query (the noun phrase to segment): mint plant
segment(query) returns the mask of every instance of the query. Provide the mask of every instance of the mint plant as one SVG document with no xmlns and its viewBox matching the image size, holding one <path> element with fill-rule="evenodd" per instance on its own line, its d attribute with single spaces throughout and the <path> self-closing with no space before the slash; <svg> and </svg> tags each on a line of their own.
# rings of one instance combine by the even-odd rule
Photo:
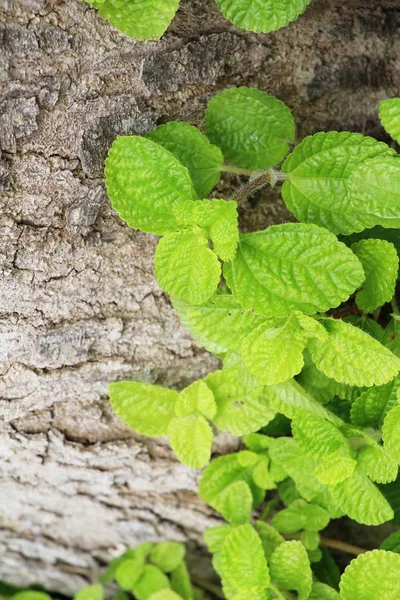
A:
<svg viewBox="0 0 400 600">
<path fill-rule="evenodd" d="M 295 145 L 295 122 L 290 110 L 281 101 L 256 89 L 232 88 L 216 95 L 209 103 L 204 120 L 205 134 L 185 123 L 167 123 L 144 137 L 117 137 L 106 160 L 106 187 L 114 209 L 129 226 L 161 237 L 155 252 L 155 273 L 186 328 L 198 343 L 221 359 L 221 368 L 178 392 L 148 383 L 123 381 L 109 384 L 110 401 L 116 414 L 135 431 L 148 436 L 167 436 L 179 460 L 196 469 L 209 464 L 215 428 L 242 437 L 248 449 L 215 459 L 203 472 L 199 495 L 229 523 L 206 533 L 206 541 L 215 556 L 214 565 L 221 577 L 226 598 L 235 600 L 285 598 L 295 589 L 298 599 L 328 598 L 379 600 L 380 579 L 387 586 L 385 598 L 398 598 L 400 567 L 395 545 L 357 558 L 343 575 L 339 594 L 315 575 L 323 556 L 319 533 L 331 520 L 345 515 L 364 525 L 377 525 L 400 517 L 400 375 L 399 314 L 395 295 L 399 269 L 400 187 L 400 159 L 393 148 L 368 136 L 346 132 L 318 132 Z M 257 189 L 282 183 L 282 198 L 299 222 L 286 223 L 251 233 L 239 233 L 238 204 Z M 207 198 L 225 171 L 249 178 L 233 199 Z M 253 510 L 261 506 L 268 493 L 276 493 L 274 501 L 287 506 L 268 521 L 262 516 L 253 524 Z M 400 129 L 400 116 L 391 111 L 390 130 Z M 365 575 L 377 571 L 376 581 L 365 583 Z M 283 417 L 288 425 L 285 431 L 276 429 Z M 391 569 L 398 575 L 393 581 L 389 575 Z M 262 515 L 269 516 L 268 504 Z"/>
<path fill-rule="evenodd" d="M 131 0 L 86 0 L 99 11 L 100 15 L 122 32 L 134 38 L 141 40 L 155 40 L 160 38 L 169 26 L 179 6 L 179 0 Z M 258 0 L 257 2 L 245 0 L 216 0 L 218 6 L 224 16 L 235 25 L 249 31 L 268 33 L 277 30 L 295 20 L 300 14 L 304 12 L 311 0 Z"/>
</svg>

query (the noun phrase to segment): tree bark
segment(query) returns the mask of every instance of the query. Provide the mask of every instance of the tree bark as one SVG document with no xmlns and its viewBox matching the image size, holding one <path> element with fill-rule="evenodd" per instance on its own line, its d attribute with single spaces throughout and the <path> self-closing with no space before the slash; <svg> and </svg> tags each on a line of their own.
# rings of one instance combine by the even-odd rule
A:
<svg viewBox="0 0 400 600">
<path fill-rule="evenodd" d="M 3 0 L 0 130 L 2 196 L 0 218 L 0 445 L 1 467 L 0 502 L 0 579 L 22 585 L 34 582 L 68 595 L 97 575 L 99 566 L 128 546 L 147 540 L 173 539 L 189 542 L 194 572 L 208 574 L 201 539 L 203 530 L 215 521 L 215 514 L 196 498 L 197 473 L 177 463 L 164 440 L 150 440 L 132 433 L 113 416 L 107 398 L 108 381 L 133 378 L 180 388 L 218 366 L 217 361 L 197 346 L 184 330 L 154 279 L 152 265 L 156 237 L 129 229 L 111 210 L 104 189 L 102 176 L 105 153 L 117 134 L 142 134 L 167 120 L 185 120 L 198 125 L 209 97 L 228 86 L 250 85 L 284 99 L 296 116 L 299 139 L 318 130 L 347 129 L 385 138 L 377 117 L 379 99 L 400 94 L 400 0 L 316 0 L 296 23 L 274 34 L 261 35 L 240 31 L 223 19 L 212 0 L 185 0 L 163 41 L 142 43 L 130 39 L 110 27 L 87 3 L 70 0 Z M 253 230 L 291 218 L 276 194 L 262 192 L 242 206 L 242 227 Z M 214 448 L 216 453 L 237 447 L 237 439 L 220 434 Z M 226 193 L 240 182 L 233 175 L 220 182 L 219 193 Z"/>
</svg>

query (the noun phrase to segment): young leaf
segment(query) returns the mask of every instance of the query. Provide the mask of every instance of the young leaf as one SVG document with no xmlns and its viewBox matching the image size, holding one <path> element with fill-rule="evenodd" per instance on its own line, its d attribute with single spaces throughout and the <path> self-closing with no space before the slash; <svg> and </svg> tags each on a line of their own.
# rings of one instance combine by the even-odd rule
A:
<svg viewBox="0 0 400 600">
<path fill-rule="evenodd" d="M 248 485 L 245 481 L 237 481 L 232 483 L 222 491 L 218 499 L 218 510 L 226 521 L 234 525 L 239 525 L 248 522 L 251 516 L 253 501 L 253 497 L 250 489 Z"/>
<path fill-rule="evenodd" d="M 210 460 L 213 437 L 213 433 L 211 428 L 206 419 L 202 415 L 198 414 L 179 418 L 178 417 L 171 420 L 168 427 L 168 435 L 171 446 L 180 461 L 190 467 L 195 468 L 203 468 Z"/>
<path fill-rule="evenodd" d="M 357 457 L 358 464 L 367 476 L 373 481 L 379 483 L 386 484 L 395 480 L 398 473 L 398 466 L 396 461 L 378 444 L 370 445 L 361 449 Z"/>
<path fill-rule="evenodd" d="M 268 569 L 261 541 L 257 533 L 250 524 L 245 524 L 237 527 L 227 536 L 220 551 L 217 570 L 222 580 L 223 588 L 233 589 L 235 594 L 251 590 L 255 594 L 263 592 L 268 586 L 270 581 Z"/>
<path fill-rule="evenodd" d="M 200 413 L 208 419 L 212 419 L 215 415 L 217 409 L 213 394 L 208 386 L 201 379 L 191 384 L 180 393 L 175 406 L 175 414 L 179 417 L 185 417 L 197 412 Z"/>
<path fill-rule="evenodd" d="M 239 350 L 244 337 L 264 321 L 262 316 L 257 315 L 250 311 L 245 311 L 230 293 L 216 293 L 208 302 L 200 306 L 191 305 L 178 301 L 174 301 L 174 306 L 183 324 L 198 343 L 214 354 L 222 354 L 232 350 Z"/>
<path fill-rule="evenodd" d="M 394 553 L 381 550 L 374 550 L 360 555 L 350 563 L 343 574 L 340 583 L 340 595 L 343 600 L 376 600 L 380 599 L 389 600 L 397 600 L 400 596 L 400 556 Z"/>
<path fill-rule="evenodd" d="M 161 145 L 173 154 L 188 170 L 192 179 L 194 188 L 199 198 L 205 198 L 218 182 L 220 177 L 221 169 L 224 160 L 221 151 L 218 147 L 211 144 L 207 138 L 198 129 L 184 122 L 171 122 L 160 126 L 153 131 L 147 134 L 147 138 Z"/>
<path fill-rule="evenodd" d="M 399 259 L 395 247 L 387 241 L 375 239 L 366 239 L 352 245 L 351 249 L 359 259 L 363 267 L 366 278 L 361 289 L 356 296 L 356 304 L 364 313 L 371 313 L 377 308 L 390 301 L 394 295 L 399 265 Z"/>
<path fill-rule="evenodd" d="M 315 468 L 314 473 L 319 482 L 325 485 L 333 485 L 343 481 L 352 475 L 357 465 L 357 462 L 349 456 L 347 448 L 341 448 L 327 455 L 317 467 Z"/>
<path fill-rule="evenodd" d="M 137 228 L 149 233 L 164 234 L 177 230 L 179 226 L 172 209 L 176 202 L 190 200 L 195 197 L 191 179 L 188 170 L 167 150 L 155 143 L 142 137 L 130 136 L 120 136 L 114 142 L 108 154 L 105 171 L 106 184 L 108 195 L 112 201 L 112 205 L 122 219 L 132 228 Z"/>
<path fill-rule="evenodd" d="M 162 436 L 167 434 L 168 426 L 171 419 L 174 415 L 174 406 L 178 396 L 178 392 L 154 385 L 128 381 L 110 383 L 108 388 L 111 405 L 116 415 L 120 418 L 130 427 L 139 433 L 151 436 Z"/>
<path fill-rule="evenodd" d="M 74 596 L 74 600 L 103 600 L 104 596 L 104 589 L 102 585 L 98 584 L 93 585 L 85 586 L 78 591 Z M 45 599 L 33 598 L 26 598 L 26 600 L 43 600 Z"/>
<path fill-rule="evenodd" d="M 315 338 L 308 343 L 312 358 L 318 369 L 328 376 L 341 383 L 359 386 L 359 387 L 385 384 L 394 378 L 400 370 L 400 360 L 373 338 L 359 329 L 340 320 L 330 319 L 323 319 L 323 323 L 329 334 L 329 338 L 325 341 Z"/>
<path fill-rule="evenodd" d="M 134 584 L 132 590 L 134 597 L 138 600 L 148 600 L 151 596 L 151 595 L 160 590 L 170 589 L 170 583 L 168 578 L 158 567 L 151 565 L 145 565 L 141 576 Z"/>
<path fill-rule="evenodd" d="M 317 582 L 313 582 L 313 586 L 309 600 L 341 600 L 339 593 L 333 588 L 323 583 Z"/>
<path fill-rule="evenodd" d="M 326 455 L 334 452 L 339 449 L 342 449 L 344 454 L 350 454 L 350 449 L 346 439 L 335 424 L 327 421 L 320 416 L 303 411 L 299 411 L 292 421 L 292 429 L 294 440 L 303 447 L 304 451 L 319 459 L 324 459 Z"/>
<path fill-rule="evenodd" d="M 224 276 L 234 296 L 245 309 L 251 309 L 268 317 L 288 317 L 293 309 L 310 315 L 319 312 L 323 312 L 344 302 L 364 280 L 364 273 L 360 263 L 354 254 L 331 233 L 317 226 L 297 223 L 286 224 L 273 226 L 266 230 L 242 235 L 235 259 L 224 266 Z"/>
<path fill-rule="evenodd" d="M 207 135 L 212 142 L 221 148 L 225 159 L 239 166 L 253 170 L 264 169 L 274 166 L 282 160 L 289 150 L 289 144 L 294 141 L 295 133 L 295 125 L 293 116 L 286 105 L 276 98 L 254 88 L 241 87 L 228 89 L 216 95 L 209 103 L 206 111 L 204 123 Z"/>
<path fill-rule="evenodd" d="M 289 541 L 278 546 L 272 555 L 270 561 L 270 570 L 271 578 L 277 586 L 289 590 L 297 590 L 299 600 L 306 600 L 309 596 L 312 586 L 312 574 L 309 561 L 306 550 L 300 541 Z"/>
<path fill-rule="evenodd" d="M 320 536 L 317 532 L 313 531 L 305 530 L 301 533 L 301 537 L 300 539 L 307 551 L 311 551 L 311 552 L 316 550 L 319 548 L 320 540 Z"/>
<path fill-rule="evenodd" d="M 389 228 L 400 228 L 400 158 L 392 156 L 381 156 L 366 161 L 358 166 L 349 177 L 347 186 L 352 205 L 362 220 L 364 227 L 368 228 L 378 225 Z"/>
<path fill-rule="evenodd" d="M 164 573 L 169 573 L 178 567 L 179 564 L 183 561 L 185 554 L 185 549 L 184 545 L 176 542 L 163 542 L 156 545 L 151 552 L 150 559 L 152 563 L 161 569 Z"/>
<path fill-rule="evenodd" d="M 191 583 L 190 576 L 187 568 L 185 562 L 181 562 L 170 574 L 170 580 L 171 588 L 184 600 L 193 600 L 193 589 Z"/>
<path fill-rule="evenodd" d="M 400 465 L 400 405 L 397 405 L 390 410 L 385 418 L 382 428 L 382 435 L 384 443 L 384 447 L 387 453 Z"/>
<path fill-rule="evenodd" d="M 274 527 L 262 521 L 256 521 L 256 529 L 259 535 L 264 551 L 264 553 L 268 562 L 272 554 L 279 545 L 285 542 L 284 538 L 282 537 Z"/>
<path fill-rule="evenodd" d="M 220 551 L 225 540 L 227 536 L 234 529 L 234 525 L 221 525 L 207 529 L 204 534 L 204 540 L 208 548 L 209 552 L 215 553 Z"/>
<path fill-rule="evenodd" d="M 228 431 L 235 435 L 242 435 L 254 432 L 268 423 L 274 417 L 276 410 L 271 407 L 270 403 L 273 392 L 257 384 L 241 366 L 226 367 L 222 370 L 211 373 L 204 380 L 213 392 L 217 406 L 217 412 L 213 421 L 218 428 L 224 431 Z"/>
<path fill-rule="evenodd" d="M 379 109 L 379 117 L 383 127 L 390 136 L 398 143 L 400 143 L 400 98 L 392 98 L 381 101 Z"/>
<path fill-rule="evenodd" d="M 373 387 L 365 391 L 356 399 L 352 405 L 350 415 L 351 423 L 357 427 L 380 427 L 389 411 L 397 404 L 397 392 L 400 388 L 400 378 L 397 377 L 385 385 Z"/>
<path fill-rule="evenodd" d="M 341 509 L 351 518 L 360 523 L 367 525 L 377 525 L 393 519 L 393 510 L 379 490 L 367 477 L 362 471 L 360 467 L 354 470 L 353 475 L 342 482 L 328 487 L 333 499 Z"/>
<path fill-rule="evenodd" d="M 326 510 L 315 504 L 310 504 L 301 498 L 291 503 L 289 507 L 277 513 L 272 520 L 272 525 L 281 533 L 293 533 L 300 530 L 305 529 L 309 531 L 317 532 L 323 529 L 328 525 L 330 518 L 329 514 Z"/>
<path fill-rule="evenodd" d="M 155 258 L 155 273 L 160 285 L 172 298 L 194 304 L 203 304 L 213 295 L 219 283 L 221 274 L 221 266 L 214 252 L 208 248 L 207 239 L 201 229 L 195 230 L 185 230 L 167 235 L 161 239 L 156 249 Z"/>
<path fill-rule="evenodd" d="M 127 35 L 140 40 L 155 40 L 159 39 L 168 27 L 179 6 L 179 0 L 146 0 L 145 4 L 139 0 L 86 0 L 96 8 L 101 16 L 106 19 L 115 27 Z"/>
<path fill-rule="evenodd" d="M 143 571 L 144 566 L 142 562 L 136 559 L 132 558 L 132 559 L 125 560 L 120 564 L 118 566 L 115 573 L 115 579 L 119 586 L 123 589 L 129 591 L 131 590 L 134 584 L 139 578 Z"/>
<path fill-rule="evenodd" d="M 299 15 L 304 12 L 311 0 L 266 0 L 261 3 L 248 2 L 244 2 L 240 0 L 217 0 L 217 4 L 225 17 L 237 26 L 250 31 L 266 33 L 277 30 L 282 27 L 286 26 L 289 22 L 296 20 Z"/>
<path fill-rule="evenodd" d="M 320 132 L 303 140 L 287 158 L 282 168 L 287 177 L 282 189 L 283 200 L 299 221 L 316 224 L 325 227 L 334 233 L 347 234 L 364 229 L 366 225 L 353 205 L 347 191 L 347 180 L 356 166 L 373 157 L 395 154 L 387 145 L 372 138 L 355 133 L 343 132 Z"/>
</svg>

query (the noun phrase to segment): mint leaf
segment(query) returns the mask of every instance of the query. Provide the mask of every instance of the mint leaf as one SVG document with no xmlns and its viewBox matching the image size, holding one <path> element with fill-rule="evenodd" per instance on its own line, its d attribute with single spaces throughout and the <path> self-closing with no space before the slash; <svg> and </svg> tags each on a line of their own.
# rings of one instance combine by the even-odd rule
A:
<svg viewBox="0 0 400 600">
<path fill-rule="evenodd" d="M 208 248 L 207 239 L 200 229 L 194 230 L 185 230 L 167 235 L 160 240 L 155 252 L 155 274 L 160 285 L 173 299 L 182 300 L 191 304 L 204 304 L 214 293 L 220 280 L 221 272 L 221 267 L 216 255 Z"/>
<path fill-rule="evenodd" d="M 383 484 L 386 484 L 395 480 L 398 473 L 398 466 L 396 461 L 378 444 L 374 444 L 361 449 L 357 457 L 357 462 L 363 471 L 372 481 Z"/>
<path fill-rule="evenodd" d="M 400 143 L 400 98 L 392 98 L 381 101 L 379 109 L 379 117 L 383 127 L 390 136 L 398 143 Z"/>
<path fill-rule="evenodd" d="M 168 436 L 173 450 L 180 461 L 190 467 L 195 468 L 203 468 L 210 460 L 213 437 L 213 433 L 211 428 L 207 421 L 201 414 L 179 418 L 178 417 L 171 420 L 168 427 Z"/>
<path fill-rule="evenodd" d="M 328 487 L 333 499 L 339 507 L 344 512 L 351 518 L 362 524 L 369 525 L 377 525 L 393 519 L 393 510 L 377 487 L 374 485 L 362 471 L 360 467 L 354 469 L 353 475 L 342 482 Z"/>
<path fill-rule="evenodd" d="M 261 324 L 244 339 L 241 348 L 242 357 L 245 365 L 258 381 L 263 384 L 270 385 L 283 382 L 298 374 L 304 365 L 303 352 L 309 338 L 318 335 L 327 336 L 326 331 L 318 322 L 298 312 L 294 311 L 283 325 L 279 327 L 272 327 L 267 323 Z"/>
<path fill-rule="evenodd" d="M 397 392 L 400 388 L 400 378 L 397 377 L 388 383 L 381 386 L 376 386 L 364 391 L 352 404 L 350 413 L 351 423 L 357 427 L 380 427 L 389 411 L 397 404 Z"/>
<path fill-rule="evenodd" d="M 366 278 L 361 289 L 356 296 L 356 304 L 364 313 L 371 313 L 377 308 L 390 301 L 394 295 L 399 265 L 399 259 L 395 247 L 387 241 L 375 239 L 362 240 L 352 245 L 351 249 L 359 259 L 363 267 Z"/>
<path fill-rule="evenodd" d="M 159 126 L 153 131 L 147 134 L 147 138 L 161 145 L 173 154 L 188 170 L 192 179 L 194 188 L 199 198 L 205 198 L 218 182 L 220 177 L 221 167 L 223 164 L 223 156 L 220 149 L 216 146 L 212 145 L 207 138 L 195 127 L 183 122 L 172 122 Z"/>
<path fill-rule="evenodd" d="M 385 384 L 396 376 L 400 369 L 400 360 L 371 336 L 357 328 L 340 320 L 330 319 L 323 319 L 322 322 L 329 334 L 329 338 L 325 341 L 315 338 L 308 342 L 311 356 L 317 367 L 327 376 L 339 382 L 360 387 Z"/>
<path fill-rule="evenodd" d="M 250 520 L 253 502 L 253 497 L 250 489 L 248 485 L 245 481 L 237 481 L 232 483 L 221 492 L 218 499 L 218 510 L 226 521 L 234 525 L 239 525 L 245 523 Z"/>
<path fill-rule="evenodd" d="M 271 390 L 257 384 L 240 364 L 208 374 L 205 381 L 214 395 L 217 406 L 217 412 L 213 420 L 214 424 L 221 430 L 230 432 L 236 435 L 242 435 L 254 432 L 268 423 L 274 416 L 276 411 L 270 407 Z"/>
<path fill-rule="evenodd" d="M 180 393 L 175 406 L 175 414 L 179 417 L 185 417 L 197 412 L 209 419 L 212 419 L 215 415 L 217 409 L 213 394 L 204 381 L 200 380 L 191 384 Z"/>
<path fill-rule="evenodd" d="M 254 170 L 267 168 L 275 165 L 281 161 L 289 150 L 289 144 L 294 141 L 295 133 L 295 125 L 293 116 L 286 105 L 276 98 L 254 88 L 240 87 L 228 89 L 216 95 L 209 103 L 206 111 L 204 123 L 207 135 L 212 142 L 221 148 L 225 159 L 239 166 Z M 219 2 L 222 11 L 223 0 Z"/>
<path fill-rule="evenodd" d="M 132 228 L 137 228 L 149 233 L 164 234 L 174 231 L 179 227 L 173 211 L 173 207 L 176 202 L 190 200 L 195 197 L 191 179 L 188 170 L 168 151 L 159 145 L 142 137 L 132 136 L 119 136 L 112 145 L 106 161 L 105 176 L 107 191 L 113 207 L 124 221 Z"/>
<path fill-rule="evenodd" d="M 271 524 L 281 533 L 292 533 L 306 528 L 308 531 L 317 532 L 325 528 L 328 524 L 330 520 L 329 514 L 326 510 L 315 504 L 310 504 L 301 498 L 292 502 L 289 507 L 278 512 L 273 518 Z"/>
<path fill-rule="evenodd" d="M 158 567 L 165 573 L 169 573 L 178 567 L 179 564 L 183 561 L 185 554 L 185 548 L 182 544 L 175 542 L 163 542 L 156 545 L 151 552 L 150 557 L 151 562 Z"/>
<path fill-rule="evenodd" d="M 327 485 L 333 485 L 343 481 L 352 475 L 358 463 L 348 455 L 348 451 L 346 447 L 343 447 L 327 455 L 315 469 L 314 474 L 320 483 Z"/>
<path fill-rule="evenodd" d="M 366 161 L 358 166 L 350 175 L 347 186 L 352 205 L 362 219 L 364 226 L 368 228 L 377 225 L 389 228 L 400 228 L 400 158 L 391 156 L 381 156 Z"/>
<path fill-rule="evenodd" d="M 223 585 L 223 589 L 227 588 L 235 594 L 242 592 L 250 593 L 250 591 L 255 594 L 263 592 L 269 586 L 269 573 L 260 538 L 254 528 L 249 524 L 245 524 L 237 527 L 226 537 L 219 554 L 217 570 L 222 580 Z M 233 597 L 230 593 L 226 595 Z"/>
<path fill-rule="evenodd" d="M 350 454 L 350 448 L 345 437 L 335 424 L 329 422 L 320 416 L 303 411 L 299 411 L 292 421 L 292 430 L 294 439 L 301 445 L 306 452 L 319 459 L 324 459 L 327 455 L 336 451 L 341 448 L 344 453 Z"/>
<path fill-rule="evenodd" d="M 375 600 L 379 599 L 392 600 L 398 600 L 400 593 L 400 580 L 398 576 L 400 569 L 400 556 L 394 553 L 381 550 L 373 550 L 373 551 L 362 554 L 352 561 L 343 574 L 340 583 L 340 595 L 343 600 Z"/>
<path fill-rule="evenodd" d="M 282 537 L 274 527 L 262 521 L 256 521 L 256 529 L 260 537 L 261 541 L 267 561 L 269 561 L 272 554 L 277 547 L 281 544 L 285 542 L 284 538 Z"/>
<path fill-rule="evenodd" d="M 179 0 L 147 0 L 145 5 L 139 0 L 85 0 L 98 9 L 100 15 L 123 33 L 131 37 L 141 40 L 155 40 L 159 39 L 168 27 L 179 6 Z"/>
<path fill-rule="evenodd" d="M 85 586 L 78 591 L 74 596 L 74 600 L 103 600 L 104 596 L 104 589 L 102 585 L 98 584 L 93 585 Z M 23 600 L 43 600 L 45 599 L 33 598 L 27 598 Z M 19 599 L 22 600 L 22 598 Z"/>
<path fill-rule="evenodd" d="M 304 12 L 311 0 L 266 0 L 261 3 L 256 3 L 252 1 L 234 0 L 217 0 L 217 4 L 225 17 L 237 26 L 250 31 L 267 33 L 271 31 L 275 31 L 282 27 L 286 26 L 289 22 L 296 20 L 299 15 Z"/>
<path fill-rule="evenodd" d="M 139 433 L 151 436 L 161 436 L 166 435 L 169 423 L 174 414 L 174 407 L 175 403 L 178 398 L 178 392 L 154 385 L 135 382 L 123 381 L 119 382 L 110 383 L 108 388 L 111 405 L 116 415 L 120 418 L 130 427 Z"/>
<path fill-rule="evenodd" d="M 192 587 L 189 573 L 187 568 L 185 562 L 181 562 L 170 574 L 170 580 L 171 588 L 184 600 L 193 600 L 193 591 Z"/>
<path fill-rule="evenodd" d="M 234 525 L 221 525 L 207 529 L 204 534 L 204 540 L 208 548 L 209 552 L 214 553 L 220 551 L 225 540 L 227 536 L 234 529 Z"/>
<path fill-rule="evenodd" d="M 303 545 L 300 541 L 288 541 L 278 546 L 272 555 L 269 563 L 271 577 L 274 583 L 279 587 L 289 590 L 297 590 L 299 600 L 306 600 L 309 596 L 312 586 L 312 574 L 307 553 Z"/>
<path fill-rule="evenodd" d="M 348 234 L 363 229 L 367 226 L 352 203 L 347 190 L 347 181 L 355 167 L 369 158 L 395 154 L 387 145 L 372 138 L 355 133 L 343 132 L 320 132 L 303 140 L 286 160 L 282 168 L 287 177 L 282 189 L 282 195 L 287 207 L 291 210 L 298 220 L 319 225 L 325 227 L 334 233 Z"/>
<path fill-rule="evenodd" d="M 394 552 L 398 554 L 400 554 L 400 531 L 396 531 L 387 537 L 382 543 L 380 547 L 381 550 L 384 550 Z"/>
<path fill-rule="evenodd" d="M 13 600 L 51 600 L 51 596 L 45 593 L 29 590 L 25 591 L 19 592 L 12 596 Z M 90 600 L 88 597 L 86 600 Z M 76 595 L 75 598 L 77 597 Z"/>
<path fill-rule="evenodd" d="M 288 317 L 293 309 L 310 315 L 319 312 L 323 312 L 344 302 L 364 280 L 364 273 L 360 263 L 353 253 L 332 234 L 326 230 L 313 225 L 287 223 L 287 224 L 273 226 L 266 230 L 242 235 L 235 260 L 224 265 L 224 276 L 233 294 L 245 309 L 251 309 L 268 317 Z"/>
<path fill-rule="evenodd" d="M 400 465 L 400 405 L 397 405 L 390 410 L 384 420 L 382 428 L 382 434 L 385 451 Z"/>
<path fill-rule="evenodd" d="M 182 596 L 181 596 L 177 594 L 173 591 L 168 589 L 163 589 L 156 592 L 149 597 L 149 600 L 182 600 Z"/>
<path fill-rule="evenodd" d="M 200 306 L 191 305 L 178 301 L 174 301 L 174 306 L 183 324 L 198 343 L 214 354 L 222 354 L 232 350 L 240 350 L 243 338 L 260 324 L 265 321 L 262 316 L 256 315 L 252 312 L 244 310 L 231 294 L 223 293 L 216 293 L 208 302 Z"/>
<path fill-rule="evenodd" d="M 132 559 L 125 560 L 120 564 L 118 566 L 115 573 L 115 579 L 119 586 L 123 589 L 129 591 L 131 590 L 134 584 L 139 578 L 143 571 L 144 566 L 142 562 L 136 559 L 132 558 Z"/>
<path fill-rule="evenodd" d="M 132 592 L 137 600 L 148 600 L 151 596 L 151 595 L 160 590 L 170 589 L 170 583 L 168 578 L 158 567 L 151 565 L 145 565 L 141 577 L 133 584 Z"/>
<path fill-rule="evenodd" d="M 341 600 L 339 593 L 333 588 L 323 583 L 317 582 L 313 582 L 313 586 L 309 600 Z"/>
</svg>

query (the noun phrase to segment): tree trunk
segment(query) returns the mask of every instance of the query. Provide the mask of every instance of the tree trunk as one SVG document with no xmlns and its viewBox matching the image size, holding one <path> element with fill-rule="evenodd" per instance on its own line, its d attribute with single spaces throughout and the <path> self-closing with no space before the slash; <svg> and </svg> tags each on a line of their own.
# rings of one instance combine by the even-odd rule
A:
<svg viewBox="0 0 400 600">
<path fill-rule="evenodd" d="M 22 585 L 35 582 L 68 595 L 97 575 L 99 566 L 126 547 L 145 540 L 174 539 L 190 543 L 194 571 L 207 572 L 201 540 L 204 529 L 215 521 L 215 514 L 196 498 L 197 473 L 177 463 L 164 440 L 150 440 L 134 434 L 113 416 L 107 397 L 107 381 L 134 378 L 179 388 L 217 367 L 217 361 L 196 345 L 182 327 L 153 276 L 154 237 L 130 229 L 111 211 L 102 182 L 103 163 L 108 148 L 117 134 L 141 134 L 170 119 L 200 123 L 207 100 L 218 90 L 243 84 L 257 87 L 283 99 L 296 115 L 299 139 L 318 130 L 343 129 L 384 136 L 377 119 L 378 100 L 400 93 L 400 0 L 315 0 L 297 23 L 271 35 L 257 35 L 238 30 L 223 19 L 212 0 L 186 0 L 163 41 L 143 43 L 128 39 L 103 21 L 88 4 L 71 0 L 2 0 L 5 19 L 1 44 L 3 92 L 0 114 L 1 176 L 4 187 L 0 217 L 0 356 L 1 476 L 0 499 L 0 579 Z M 255 229 L 290 218 L 278 197 L 264 192 L 243 206 L 243 227 Z M 220 434 L 213 449 L 218 452 L 237 447 L 237 439 Z M 221 193 L 240 182 L 232 176 L 219 185 Z"/>
</svg>

